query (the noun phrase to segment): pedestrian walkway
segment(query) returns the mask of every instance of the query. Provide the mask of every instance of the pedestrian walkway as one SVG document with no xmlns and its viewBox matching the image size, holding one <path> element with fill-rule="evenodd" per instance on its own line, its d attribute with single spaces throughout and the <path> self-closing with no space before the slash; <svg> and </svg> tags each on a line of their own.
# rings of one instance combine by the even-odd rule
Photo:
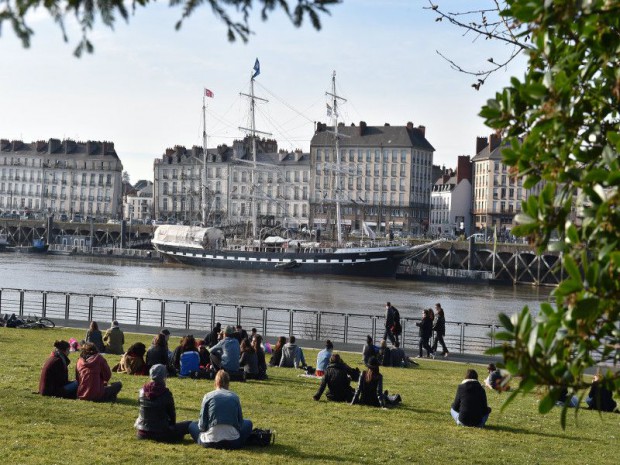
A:
<svg viewBox="0 0 620 465">
<path fill-rule="evenodd" d="M 496 363 L 502 359 L 500 357 L 476 354 L 456 353 L 452 353 L 446 358 L 439 356 L 434 360 L 441 361 L 459 363 L 487 365 L 489 363 Z M 156 335 L 162 328 L 153 326 L 121 324 L 121 329 L 127 333 L 150 334 Z M 355 353 L 359 353 L 361 361 L 362 345 L 358 344 L 334 342 L 334 347 L 336 351 Z M 77 320 L 54 320 L 57 326 L 87 330 L 90 322 Z M 192 330 L 168 328 L 172 337 L 181 337 L 191 333 L 198 339 L 203 339 L 207 331 L 199 330 Z M 320 350 L 325 347 L 325 341 L 321 341 L 297 338 L 297 344 L 304 349 L 311 349 Z M 406 348 L 405 351 L 408 357 L 414 357 L 418 355 L 417 349 Z M 275 344 L 276 337 L 269 337 L 268 341 Z M 100 328 L 103 332 L 108 328 L 100 323 Z M 433 360 L 424 358 L 422 361 Z M 250 328 L 243 328 L 249 331 Z"/>
</svg>

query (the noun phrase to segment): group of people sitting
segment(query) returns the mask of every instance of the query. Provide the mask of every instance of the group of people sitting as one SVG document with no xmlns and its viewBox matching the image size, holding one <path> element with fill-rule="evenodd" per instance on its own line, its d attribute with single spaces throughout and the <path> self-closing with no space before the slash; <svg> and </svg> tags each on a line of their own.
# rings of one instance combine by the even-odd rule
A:
<svg viewBox="0 0 620 465">
<path fill-rule="evenodd" d="M 139 392 L 139 415 L 135 423 L 138 438 L 169 442 L 179 441 L 188 433 L 199 446 L 232 449 L 242 447 L 252 432 L 252 421 L 243 418 L 239 397 L 229 389 L 230 382 L 241 370 L 247 377 L 266 378 L 267 366 L 262 338 L 253 328 L 251 336 L 240 327 L 228 326 L 222 331 L 219 323 L 198 343 L 192 335 L 183 336 L 178 347 L 172 352 L 168 349 L 169 331 L 164 330 L 154 337 L 151 347 L 147 350 L 145 344 L 139 342 L 130 346 L 114 369 L 119 372 L 146 375 L 150 378 Z M 362 353 L 365 370 L 349 367 L 335 351 L 333 343 L 328 339 L 317 357 L 315 375 L 321 378 L 321 383 L 313 398 L 318 402 L 327 388 L 327 400 L 385 408 L 402 402 L 401 395 L 390 395 L 384 388 L 380 366 L 404 367 L 410 362 L 398 344 L 388 350 L 384 340 L 378 349 L 369 335 Z M 69 381 L 69 354 L 72 346 L 66 341 L 56 341 L 52 352 L 42 368 L 39 391 L 43 395 L 102 402 L 115 400 L 122 387 L 120 382 L 110 383 L 112 371 L 97 346 L 96 324 L 91 325 L 77 361 L 75 381 Z M 214 373 L 215 389 L 204 396 L 198 421 L 177 422 L 173 395 L 166 386 L 166 377 L 178 375 L 186 376 L 194 370 L 208 369 Z M 484 427 L 491 411 L 484 389 L 475 370 L 468 368 L 464 380 L 459 384 L 450 411 L 457 425 Z M 279 338 L 272 352 L 269 366 L 303 368 L 307 367 L 302 348 L 296 344 L 295 336 L 291 336 L 288 343 L 284 337 Z M 587 401 L 589 408 L 612 412 L 617 406 L 610 393 L 600 385 L 600 378 L 595 377 Z M 484 383 L 489 389 L 500 391 L 508 390 L 507 377 L 492 363 L 488 367 L 489 374 Z M 116 333 L 114 341 L 124 343 L 124 336 L 118 337 L 118 323 L 114 322 L 110 331 Z"/>
</svg>

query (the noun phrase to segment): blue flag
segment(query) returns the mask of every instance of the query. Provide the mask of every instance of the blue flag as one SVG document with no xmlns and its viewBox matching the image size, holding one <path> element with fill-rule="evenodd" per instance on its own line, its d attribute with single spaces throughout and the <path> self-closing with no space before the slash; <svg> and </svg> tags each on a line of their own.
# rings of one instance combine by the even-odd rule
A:
<svg viewBox="0 0 620 465">
<path fill-rule="evenodd" d="M 260 64 L 258 58 L 257 58 L 255 62 L 253 70 L 254 70 L 254 75 L 253 73 L 252 80 L 260 74 Z"/>
</svg>

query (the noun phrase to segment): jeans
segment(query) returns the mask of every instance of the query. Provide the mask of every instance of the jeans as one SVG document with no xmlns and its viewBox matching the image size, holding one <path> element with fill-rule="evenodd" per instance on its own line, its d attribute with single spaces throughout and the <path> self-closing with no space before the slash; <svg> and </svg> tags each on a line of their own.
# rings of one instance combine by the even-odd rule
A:
<svg viewBox="0 0 620 465">
<path fill-rule="evenodd" d="M 457 425 L 461 425 L 466 426 L 468 425 L 463 425 L 459 420 L 459 412 L 458 412 L 451 408 L 450 412 Z M 485 424 L 489 417 L 489 413 L 482 418 L 480 424 L 476 426 L 481 428 L 485 426 Z"/>
<path fill-rule="evenodd" d="M 70 398 L 75 398 L 77 395 L 78 383 L 77 381 L 73 381 L 63 386 L 63 391 L 65 392 L 66 396 Z"/>
<path fill-rule="evenodd" d="M 429 356 L 434 352 L 429 343 L 429 338 L 427 337 L 420 337 L 419 342 L 419 356 L 422 357 L 423 355 L 423 347 L 427 352 L 427 356 Z"/>
<path fill-rule="evenodd" d="M 200 430 L 197 422 L 191 422 L 189 426 L 189 433 L 197 444 L 201 445 L 204 447 L 230 449 L 237 449 L 243 446 L 252 432 L 253 426 L 252 422 L 245 418 L 242 423 L 240 431 L 239 430 L 240 435 L 238 439 L 231 441 L 221 441 L 217 443 L 204 443 L 200 441 Z"/>
</svg>

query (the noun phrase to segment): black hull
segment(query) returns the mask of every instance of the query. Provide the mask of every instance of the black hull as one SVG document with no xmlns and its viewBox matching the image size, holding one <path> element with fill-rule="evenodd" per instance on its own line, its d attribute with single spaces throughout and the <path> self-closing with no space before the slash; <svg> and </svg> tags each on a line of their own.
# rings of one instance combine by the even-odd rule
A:
<svg viewBox="0 0 620 465">
<path fill-rule="evenodd" d="M 331 252 L 319 251 L 315 252 L 263 251 L 205 250 L 188 247 L 165 245 L 158 245 L 157 249 L 169 260 L 189 265 L 205 267 L 241 270 L 265 271 L 292 274 L 319 275 L 336 275 L 370 277 L 394 277 L 401 261 L 405 256 L 405 249 L 398 247 L 389 247 L 339 252 Z"/>
</svg>

